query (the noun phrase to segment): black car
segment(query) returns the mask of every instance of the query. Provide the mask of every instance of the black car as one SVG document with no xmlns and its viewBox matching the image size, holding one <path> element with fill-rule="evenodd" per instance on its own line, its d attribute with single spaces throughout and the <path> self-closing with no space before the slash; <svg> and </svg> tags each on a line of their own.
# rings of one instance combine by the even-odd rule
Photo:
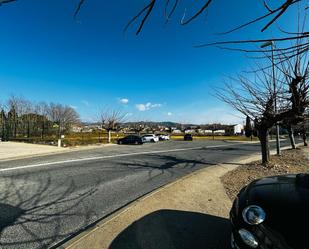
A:
<svg viewBox="0 0 309 249">
<path fill-rule="evenodd" d="M 241 249 L 249 249 L 253 248 L 266 249 L 302 249 L 309 248 L 308 232 L 309 218 L 309 174 L 294 174 L 292 175 L 286 175 L 263 178 L 252 182 L 240 191 L 233 204 L 230 214 L 230 219 L 232 226 L 232 238 L 231 240 L 232 248 Z"/>
<path fill-rule="evenodd" d="M 184 137 L 184 141 L 192 141 L 193 139 L 192 135 L 190 134 L 185 134 Z"/>
<path fill-rule="evenodd" d="M 138 136 L 134 135 L 130 135 L 123 138 L 119 139 L 118 139 L 117 143 L 120 144 L 133 144 L 137 145 L 139 144 L 143 144 L 142 138 Z"/>
</svg>

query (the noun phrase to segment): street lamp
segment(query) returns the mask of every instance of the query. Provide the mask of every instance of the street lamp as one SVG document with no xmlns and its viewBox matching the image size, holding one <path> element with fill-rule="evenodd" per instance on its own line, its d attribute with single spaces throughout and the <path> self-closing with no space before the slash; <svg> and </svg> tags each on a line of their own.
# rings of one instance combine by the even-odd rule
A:
<svg viewBox="0 0 309 249">
<path fill-rule="evenodd" d="M 273 85 L 275 102 L 274 105 L 274 110 L 276 115 L 277 113 L 277 98 L 275 72 L 274 55 L 274 48 L 275 46 L 273 41 L 267 41 L 261 45 L 261 48 L 263 48 L 271 46 L 271 53 L 272 69 Z M 281 155 L 280 143 L 279 132 L 279 125 L 277 121 L 276 123 L 276 143 L 277 155 Z"/>
</svg>

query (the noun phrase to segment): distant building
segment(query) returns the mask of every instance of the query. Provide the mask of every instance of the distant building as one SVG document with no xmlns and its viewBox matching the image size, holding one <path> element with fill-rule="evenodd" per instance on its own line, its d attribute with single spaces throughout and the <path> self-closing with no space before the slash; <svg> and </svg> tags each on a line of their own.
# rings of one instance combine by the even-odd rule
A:
<svg viewBox="0 0 309 249">
<path fill-rule="evenodd" d="M 175 129 L 171 132 L 174 134 L 181 134 L 182 132 L 182 131 L 178 129 Z"/>
<path fill-rule="evenodd" d="M 72 132 L 77 133 L 81 132 L 83 128 L 82 126 L 78 125 L 73 125 L 71 129 Z"/>
<path fill-rule="evenodd" d="M 213 131 L 211 130 L 205 130 L 204 133 L 206 135 L 212 135 L 213 133 Z"/>
<path fill-rule="evenodd" d="M 241 124 L 234 124 L 236 125 L 231 125 L 226 128 L 225 136 L 226 135 L 241 135 L 243 134 L 244 126 Z"/>
<path fill-rule="evenodd" d="M 195 129 L 187 129 L 183 132 L 185 132 L 185 134 L 195 134 L 196 133 Z"/>
<path fill-rule="evenodd" d="M 223 130 L 216 130 L 212 132 L 216 135 L 225 135 L 226 133 L 226 131 L 222 129 Z"/>
</svg>

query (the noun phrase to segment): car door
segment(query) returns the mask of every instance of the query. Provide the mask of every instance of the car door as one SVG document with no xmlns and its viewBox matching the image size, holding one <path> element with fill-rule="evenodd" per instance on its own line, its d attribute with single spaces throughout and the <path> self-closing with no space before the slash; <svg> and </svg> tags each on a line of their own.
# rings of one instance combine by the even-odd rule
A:
<svg viewBox="0 0 309 249">
<path fill-rule="evenodd" d="M 132 144 L 134 141 L 134 136 L 130 135 L 129 137 L 128 135 L 128 141 L 127 142 L 128 144 Z"/>
</svg>

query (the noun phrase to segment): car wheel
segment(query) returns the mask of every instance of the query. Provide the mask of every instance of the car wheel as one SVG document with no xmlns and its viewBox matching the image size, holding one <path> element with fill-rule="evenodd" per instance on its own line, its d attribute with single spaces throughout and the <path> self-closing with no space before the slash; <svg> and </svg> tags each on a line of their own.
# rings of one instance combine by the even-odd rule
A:
<svg viewBox="0 0 309 249">
<path fill-rule="evenodd" d="M 118 144 L 122 145 L 120 144 L 124 143 L 122 141 L 118 141 Z"/>
<path fill-rule="evenodd" d="M 138 145 L 138 141 L 135 141 L 135 145 Z"/>
<path fill-rule="evenodd" d="M 150 139 L 152 140 L 150 141 L 154 143 L 155 142 L 154 139 Z"/>
</svg>

